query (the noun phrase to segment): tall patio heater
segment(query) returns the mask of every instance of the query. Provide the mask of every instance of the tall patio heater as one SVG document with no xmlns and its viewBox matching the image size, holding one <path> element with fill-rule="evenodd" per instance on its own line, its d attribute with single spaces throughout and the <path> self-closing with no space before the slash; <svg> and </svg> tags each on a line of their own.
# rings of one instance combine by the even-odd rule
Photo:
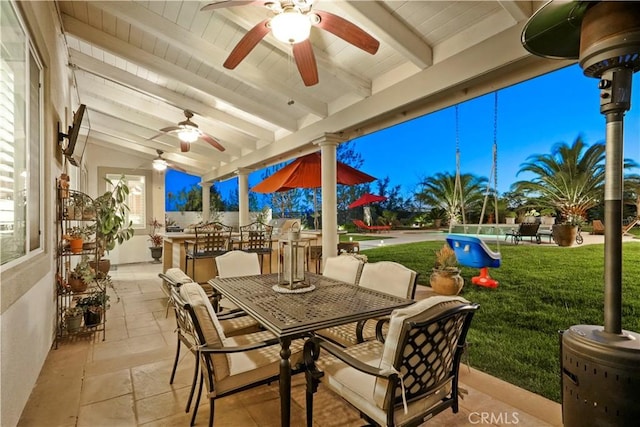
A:
<svg viewBox="0 0 640 427">
<path fill-rule="evenodd" d="M 585 76 L 599 78 L 600 100 L 600 111 L 606 119 L 605 202 L 605 243 L 604 326 L 588 325 L 574 325 L 561 334 L 561 370 L 563 421 L 565 426 L 637 426 L 640 415 L 640 334 L 622 329 L 621 322 L 623 145 L 623 127 L 624 115 L 630 108 L 632 74 L 640 69 L 640 2 L 588 2 L 584 1 L 560 2 L 554 0 L 546 4 L 531 17 L 522 32 L 522 43 L 531 53 L 549 58 L 566 59 L 578 59 Z"/>
</svg>

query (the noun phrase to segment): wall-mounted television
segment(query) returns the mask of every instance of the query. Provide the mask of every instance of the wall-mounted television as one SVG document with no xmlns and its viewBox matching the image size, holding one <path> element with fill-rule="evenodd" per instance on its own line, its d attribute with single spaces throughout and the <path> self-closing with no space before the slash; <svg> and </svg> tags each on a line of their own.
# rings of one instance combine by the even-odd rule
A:
<svg viewBox="0 0 640 427">
<path fill-rule="evenodd" d="M 59 132 L 58 139 L 62 148 L 63 153 L 70 163 L 76 166 L 80 165 L 85 149 L 89 134 L 90 128 L 88 113 L 85 104 L 81 104 L 78 109 L 74 114 L 72 126 L 69 126 L 68 133 L 66 134 Z"/>
</svg>

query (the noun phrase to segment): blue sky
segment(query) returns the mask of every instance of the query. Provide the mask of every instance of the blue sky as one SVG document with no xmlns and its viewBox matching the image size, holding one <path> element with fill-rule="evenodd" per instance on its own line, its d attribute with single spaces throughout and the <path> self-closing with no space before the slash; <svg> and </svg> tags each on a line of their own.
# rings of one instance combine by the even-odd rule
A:
<svg viewBox="0 0 640 427">
<path fill-rule="evenodd" d="M 506 192 L 514 181 L 527 178 L 527 174 L 516 176 L 521 164 L 531 155 L 548 153 L 556 142 L 572 143 L 580 134 L 588 145 L 605 140 L 605 118 L 599 111 L 598 79 L 585 77 L 578 65 L 574 65 L 501 90 L 498 95 L 498 191 Z M 455 145 L 456 139 L 455 108 L 453 106 L 354 140 L 356 149 L 364 158 L 363 171 L 380 179 L 389 176 L 392 185 L 400 185 L 405 196 L 412 195 L 420 179 L 441 172 L 455 172 Z M 459 132 L 462 173 L 472 173 L 488 177 L 491 169 L 494 126 L 494 93 L 459 104 Z M 640 73 L 635 73 L 633 80 L 631 110 L 626 114 L 624 134 L 625 156 L 640 162 Z M 192 177 L 176 171 L 168 171 L 166 177 L 166 191 L 177 191 L 200 181 L 198 177 Z M 237 189 L 237 178 L 216 185 L 224 198 Z M 263 171 L 258 171 L 249 176 L 250 187 L 260 182 Z"/>
</svg>

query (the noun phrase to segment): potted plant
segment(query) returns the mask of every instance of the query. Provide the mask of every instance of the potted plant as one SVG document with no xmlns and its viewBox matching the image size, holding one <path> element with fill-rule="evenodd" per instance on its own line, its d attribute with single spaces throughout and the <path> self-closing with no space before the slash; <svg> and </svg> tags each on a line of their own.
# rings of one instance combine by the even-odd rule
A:
<svg viewBox="0 0 640 427">
<path fill-rule="evenodd" d="M 578 228 L 584 224 L 584 218 L 578 214 L 567 214 L 564 220 L 561 224 L 556 224 L 552 226 L 552 237 L 558 246 L 572 246 L 576 239 Z"/>
<path fill-rule="evenodd" d="M 69 242 L 70 250 L 73 253 L 82 253 L 84 240 L 89 238 L 94 232 L 94 228 L 90 226 L 74 226 L 68 228 L 63 238 Z"/>
<path fill-rule="evenodd" d="M 509 211 L 505 213 L 505 223 L 507 224 L 511 224 L 511 225 L 515 224 L 515 219 L 517 216 L 516 212 L 510 211 Z"/>
<path fill-rule="evenodd" d="M 95 279 L 96 275 L 94 269 L 90 267 L 87 256 L 83 256 L 70 273 L 69 281 L 69 285 L 72 291 L 76 293 L 80 293 L 85 291 L 90 283 Z"/>
<path fill-rule="evenodd" d="M 114 185 L 110 180 L 105 178 L 106 182 L 113 187 L 112 190 L 106 192 L 95 199 L 93 205 L 95 209 L 96 229 L 96 240 L 98 247 L 98 254 L 102 258 L 104 253 L 114 249 L 116 244 L 120 244 L 134 236 L 134 232 L 131 221 L 127 221 L 127 213 L 129 209 L 126 203 L 129 193 L 129 189 L 123 177 Z M 106 274 L 109 270 L 110 266 L 109 260 L 101 259 L 98 269 Z"/>
<path fill-rule="evenodd" d="M 76 306 L 81 307 L 83 311 L 85 324 L 86 327 L 94 327 L 101 323 L 103 311 L 109 308 L 108 302 L 110 298 L 104 290 L 97 290 L 86 296 L 81 298 L 77 301 Z"/>
<path fill-rule="evenodd" d="M 157 230 L 165 226 L 156 219 L 154 218 L 149 221 L 148 225 L 152 227 L 152 231 L 149 235 L 148 241 L 151 241 L 152 246 L 148 248 L 150 249 L 152 258 L 157 262 L 159 262 L 162 255 L 162 251 L 163 249 L 162 245 L 163 241 L 163 236 L 157 233 Z"/>
<path fill-rule="evenodd" d="M 446 242 L 441 249 L 435 252 L 435 264 L 430 277 L 430 284 L 433 290 L 439 294 L 446 295 L 457 295 L 461 290 L 464 284 L 464 280 L 460 275 L 460 271 L 458 267 L 458 261 L 454 251 Z"/>
<path fill-rule="evenodd" d="M 540 213 L 535 209 L 533 208 L 524 213 L 524 222 L 529 223 L 534 223 L 536 222 L 536 218 L 540 216 Z"/>
<path fill-rule="evenodd" d="M 83 308 L 79 306 L 74 306 L 72 307 L 67 307 L 64 311 L 64 318 L 67 332 L 72 333 L 77 332 L 81 328 L 84 312 Z"/>
</svg>

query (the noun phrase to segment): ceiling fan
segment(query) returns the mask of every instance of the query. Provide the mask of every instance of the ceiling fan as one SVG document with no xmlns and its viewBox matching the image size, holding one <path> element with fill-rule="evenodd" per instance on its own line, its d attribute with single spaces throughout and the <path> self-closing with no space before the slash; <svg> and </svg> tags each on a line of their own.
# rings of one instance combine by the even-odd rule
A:
<svg viewBox="0 0 640 427">
<path fill-rule="evenodd" d="M 182 152 L 189 152 L 191 143 L 192 143 L 198 140 L 198 138 L 202 139 L 220 151 L 225 151 L 225 148 L 216 140 L 198 128 L 198 125 L 190 120 L 194 114 L 191 110 L 184 110 L 184 113 L 186 120 L 180 122 L 176 125 L 167 127 L 160 129 L 160 132 L 176 134 L 180 141 L 180 147 Z M 157 135 L 149 139 L 153 139 L 160 135 Z"/>
<path fill-rule="evenodd" d="M 262 21 L 249 30 L 237 44 L 223 64 L 225 68 L 234 69 L 271 30 L 275 38 L 291 45 L 295 61 L 305 86 L 311 86 L 318 83 L 318 75 L 317 66 L 311 43 L 308 38 L 311 26 L 316 26 L 333 34 L 347 42 L 371 54 L 375 54 L 379 47 L 379 41 L 354 24 L 341 17 L 325 11 L 316 10 L 312 11 L 314 0 L 284 0 L 250 1 L 219 0 L 201 7 L 203 11 L 233 6 L 248 5 L 262 5 L 266 7 L 272 12 L 273 16 Z"/>
<path fill-rule="evenodd" d="M 156 170 L 160 172 L 164 171 L 168 168 L 174 169 L 182 172 L 186 172 L 186 170 L 176 165 L 169 162 L 161 156 L 165 153 L 161 150 L 157 149 L 158 157 L 154 158 L 152 162 L 152 167 Z"/>
</svg>

